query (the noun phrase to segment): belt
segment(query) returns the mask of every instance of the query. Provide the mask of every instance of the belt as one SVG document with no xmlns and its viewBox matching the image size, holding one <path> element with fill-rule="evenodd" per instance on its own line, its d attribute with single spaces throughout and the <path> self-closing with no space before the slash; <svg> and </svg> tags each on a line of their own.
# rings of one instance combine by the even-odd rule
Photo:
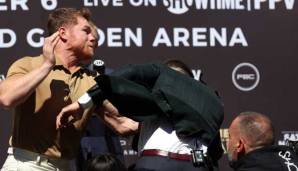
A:
<svg viewBox="0 0 298 171">
<path fill-rule="evenodd" d="M 13 155 L 14 157 L 19 158 L 25 160 L 34 162 L 36 165 L 40 165 L 43 163 L 49 163 L 53 165 L 53 166 L 58 168 L 62 167 L 62 168 L 68 165 L 69 165 L 70 162 L 66 160 L 60 159 L 53 159 L 41 154 L 40 154 L 26 150 L 18 148 L 13 147 L 9 147 L 7 152 L 9 155 Z"/>
<path fill-rule="evenodd" d="M 158 156 L 169 157 L 171 159 L 187 161 L 191 161 L 192 159 L 191 155 L 187 154 L 180 154 L 166 151 L 155 149 L 150 149 L 148 150 L 143 150 L 141 154 L 141 156 Z"/>
</svg>

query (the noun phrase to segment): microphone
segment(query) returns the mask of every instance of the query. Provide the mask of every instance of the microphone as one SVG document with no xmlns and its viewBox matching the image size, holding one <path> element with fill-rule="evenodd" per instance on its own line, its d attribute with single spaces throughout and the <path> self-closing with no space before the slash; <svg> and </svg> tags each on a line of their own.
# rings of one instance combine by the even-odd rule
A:
<svg viewBox="0 0 298 171">
<path fill-rule="evenodd" d="M 96 59 L 98 60 L 94 60 L 93 63 L 93 70 L 96 71 L 101 75 L 105 74 L 105 64 L 103 60 L 102 60 Z"/>
</svg>

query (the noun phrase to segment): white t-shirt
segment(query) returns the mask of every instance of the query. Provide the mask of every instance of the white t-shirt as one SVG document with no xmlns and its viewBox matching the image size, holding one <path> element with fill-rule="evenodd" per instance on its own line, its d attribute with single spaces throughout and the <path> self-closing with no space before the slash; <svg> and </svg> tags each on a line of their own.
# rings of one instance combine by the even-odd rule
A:
<svg viewBox="0 0 298 171">
<path fill-rule="evenodd" d="M 141 152 L 146 149 L 155 149 L 162 150 L 175 153 L 184 154 L 191 154 L 191 150 L 195 147 L 195 139 L 193 138 L 182 138 L 184 139 L 178 138 L 178 137 L 175 130 L 173 130 L 173 127 L 167 120 L 163 119 L 157 119 L 155 120 L 142 122 L 140 132 L 140 134 L 138 146 L 138 151 Z"/>
</svg>

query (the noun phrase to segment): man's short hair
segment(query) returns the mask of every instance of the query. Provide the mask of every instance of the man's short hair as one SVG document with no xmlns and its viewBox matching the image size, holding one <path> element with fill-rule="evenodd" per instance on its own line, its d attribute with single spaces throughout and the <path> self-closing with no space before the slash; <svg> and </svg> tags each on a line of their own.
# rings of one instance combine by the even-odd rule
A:
<svg viewBox="0 0 298 171">
<path fill-rule="evenodd" d="M 172 67 L 174 68 L 178 68 L 182 69 L 185 73 L 186 74 L 191 77 L 193 78 L 194 77 L 192 72 L 190 68 L 183 62 L 179 60 L 175 59 L 169 59 L 171 60 L 166 60 L 164 63 L 168 66 L 172 68 Z"/>
<path fill-rule="evenodd" d="M 255 112 L 243 112 L 238 116 L 239 118 L 239 125 L 238 127 L 240 131 L 240 134 L 245 137 L 248 142 L 248 145 L 253 148 L 255 147 L 259 147 L 268 145 L 272 145 L 274 142 L 274 129 L 272 124 L 269 118 L 266 116 L 262 114 Z"/>
<path fill-rule="evenodd" d="M 74 8 L 58 8 L 49 15 L 47 25 L 48 30 L 49 34 L 50 35 L 54 33 L 62 26 L 70 25 L 74 25 L 77 24 L 77 17 L 82 17 L 86 19 L 88 21 L 90 21 L 91 14 L 89 10 L 87 8 L 83 8 L 79 10 L 78 10 Z"/>
</svg>

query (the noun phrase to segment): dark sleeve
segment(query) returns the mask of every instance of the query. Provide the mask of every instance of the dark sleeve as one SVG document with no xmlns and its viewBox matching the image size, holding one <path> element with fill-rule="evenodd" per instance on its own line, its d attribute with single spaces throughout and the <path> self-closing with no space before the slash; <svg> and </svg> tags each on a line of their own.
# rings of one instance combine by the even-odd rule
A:
<svg viewBox="0 0 298 171">
<path fill-rule="evenodd" d="M 104 96 L 115 106 L 122 115 L 126 116 L 138 121 L 144 121 L 142 120 L 152 119 L 163 113 L 156 103 L 154 97 L 149 89 L 141 85 L 121 77 L 101 75 L 95 78 L 97 84 L 102 91 Z"/>
<path fill-rule="evenodd" d="M 156 97 L 152 93 L 152 89 L 156 81 L 159 77 L 160 71 L 163 66 L 162 64 L 150 64 L 128 65 L 114 72 L 113 72 L 111 76 L 101 75 L 95 78 L 97 85 L 92 88 L 88 90 L 88 94 L 91 95 L 93 101 L 97 104 L 101 104 L 103 99 L 108 99 L 118 110 L 122 115 L 126 116 L 138 121 L 153 119 L 159 115 L 164 113 L 160 108 L 156 102 Z"/>
<path fill-rule="evenodd" d="M 157 80 L 161 73 L 162 68 L 164 67 L 163 64 L 155 63 L 152 63 L 148 64 L 131 64 L 123 67 L 116 71 L 112 73 L 112 76 L 118 76 L 144 86 L 149 89 L 152 89 L 155 84 L 156 80 Z"/>
</svg>

